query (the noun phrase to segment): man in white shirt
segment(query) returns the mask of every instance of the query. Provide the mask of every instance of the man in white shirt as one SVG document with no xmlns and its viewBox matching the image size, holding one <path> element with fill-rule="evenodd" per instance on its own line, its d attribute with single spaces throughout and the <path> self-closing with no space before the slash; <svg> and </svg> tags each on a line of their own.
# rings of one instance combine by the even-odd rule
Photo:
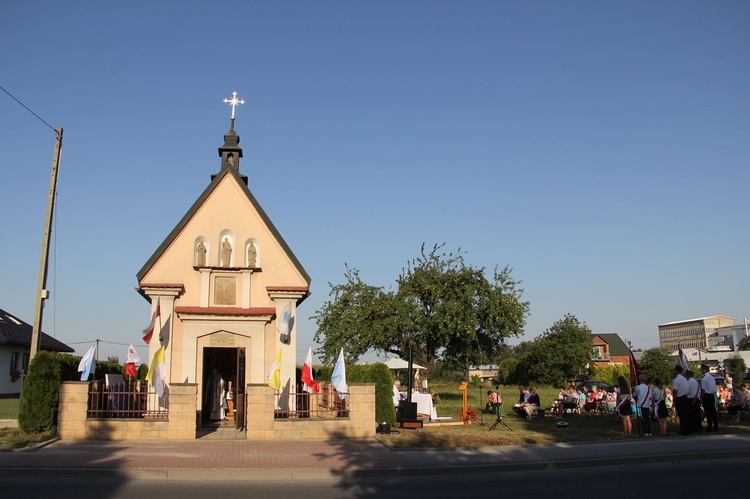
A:
<svg viewBox="0 0 750 499">
<path fill-rule="evenodd" d="M 690 424 L 690 431 L 694 433 L 700 433 L 702 430 L 702 416 L 700 404 L 700 384 L 694 377 L 694 373 L 689 370 L 685 372 L 688 383 L 689 415 L 688 420 Z"/>
<path fill-rule="evenodd" d="M 716 409 L 716 394 L 717 390 L 715 378 L 709 373 L 709 368 L 706 364 L 702 364 L 700 367 L 703 377 L 701 381 L 701 385 L 702 403 L 706 417 L 707 425 L 706 432 L 719 431 L 718 417 Z"/>
<path fill-rule="evenodd" d="M 402 400 L 400 389 L 401 384 L 399 380 L 395 380 L 393 386 L 393 401 L 395 408 L 398 408 L 401 400 Z"/>
<path fill-rule="evenodd" d="M 683 369 L 680 365 L 676 365 L 674 369 L 675 376 L 673 384 L 673 392 L 674 404 L 680 423 L 680 429 L 679 434 L 685 436 L 690 434 L 690 426 L 688 422 L 689 401 L 688 396 L 688 386 L 687 379 L 682 375 Z"/>
<path fill-rule="evenodd" d="M 652 394 L 651 387 L 646 383 L 647 379 L 646 375 L 642 374 L 639 377 L 639 384 L 634 389 L 633 394 L 641 413 L 641 422 L 644 432 L 644 436 L 649 437 L 651 436 L 651 419 L 650 410 L 652 403 Z"/>
</svg>

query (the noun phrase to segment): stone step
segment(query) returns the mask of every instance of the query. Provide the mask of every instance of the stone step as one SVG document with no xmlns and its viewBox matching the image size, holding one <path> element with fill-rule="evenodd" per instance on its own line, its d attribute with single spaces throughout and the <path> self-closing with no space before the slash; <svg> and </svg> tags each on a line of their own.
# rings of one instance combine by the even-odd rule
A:
<svg viewBox="0 0 750 499">
<path fill-rule="evenodd" d="M 207 440 L 242 440 L 246 439 L 245 432 L 236 430 L 233 428 L 199 428 L 196 433 L 196 438 Z"/>
</svg>

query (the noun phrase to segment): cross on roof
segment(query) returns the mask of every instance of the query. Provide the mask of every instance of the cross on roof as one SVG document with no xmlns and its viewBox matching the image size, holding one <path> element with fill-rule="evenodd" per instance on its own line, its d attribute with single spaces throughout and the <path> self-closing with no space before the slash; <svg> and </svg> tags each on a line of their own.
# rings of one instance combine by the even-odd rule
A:
<svg viewBox="0 0 750 499">
<path fill-rule="evenodd" d="M 234 121 L 235 117 L 235 109 L 237 105 L 245 104 L 244 100 L 237 99 L 237 92 L 232 92 L 232 99 L 224 99 L 223 102 L 229 104 L 233 107 L 232 108 L 231 120 Z"/>
</svg>

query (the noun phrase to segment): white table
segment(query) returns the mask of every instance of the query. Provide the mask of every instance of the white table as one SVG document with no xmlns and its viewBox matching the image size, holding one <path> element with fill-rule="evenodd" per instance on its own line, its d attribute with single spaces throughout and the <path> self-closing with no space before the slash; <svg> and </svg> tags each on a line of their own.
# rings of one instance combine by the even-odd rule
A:
<svg viewBox="0 0 750 499">
<path fill-rule="evenodd" d="M 412 392 L 412 402 L 417 403 L 417 413 L 426 415 L 430 416 L 431 420 L 437 420 L 438 416 L 434 406 L 431 394 L 427 393 Z"/>
</svg>

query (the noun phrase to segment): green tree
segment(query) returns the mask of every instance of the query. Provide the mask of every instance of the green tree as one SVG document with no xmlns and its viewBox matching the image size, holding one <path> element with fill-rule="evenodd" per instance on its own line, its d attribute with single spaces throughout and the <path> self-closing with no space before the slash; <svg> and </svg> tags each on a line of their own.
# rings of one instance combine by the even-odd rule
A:
<svg viewBox="0 0 750 499">
<path fill-rule="evenodd" d="M 449 369 L 465 369 L 468 365 L 485 363 L 499 355 L 505 339 L 522 333 L 528 311 L 528 302 L 521 301 L 522 292 L 508 267 L 501 270 L 495 269 L 491 280 L 485 276 L 485 269 L 467 266 L 461 252 L 447 254 L 442 251 L 442 245 L 436 245 L 427 253 L 423 244 L 420 256 L 408 263 L 397 280 L 395 291 L 369 285 L 361 281 L 358 270 L 347 267 L 344 284 L 331 285 L 330 298 L 313 317 L 319 327 L 314 338 L 321 346 L 318 353 L 326 363 L 333 361 L 343 346 L 348 362 L 352 363 L 369 350 L 394 354 L 406 358 L 411 346 L 415 361 L 431 368 L 437 361 Z"/>
<path fill-rule="evenodd" d="M 738 346 L 738 350 L 745 351 L 746 351 L 750 350 L 750 336 L 746 337 L 739 341 Z"/>
<path fill-rule="evenodd" d="M 529 381 L 557 386 L 561 386 L 573 379 L 580 373 L 584 371 L 592 356 L 593 344 L 591 336 L 591 331 L 585 323 L 581 323 L 576 317 L 567 313 L 564 318 L 556 322 L 539 337 L 531 343 L 529 353 L 522 359 L 523 369 Z"/>
<path fill-rule="evenodd" d="M 674 376 L 674 367 L 677 361 L 669 355 L 669 350 L 657 347 L 644 351 L 643 355 L 639 363 L 639 366 L 643 374 L 647 376 L 649 382 L 653 382 L 654 378 L 659 378 L 662 383 L 669 385 Z"/>
<path fill-rule="evenodd" d="M 743 358 L 739 354 L 735 354 L 727 360 L 728 366 L 728 370 L 733 378 L 738 378 L 734 383 L 741 384 L 741 378 L 747 370 L 746 364 Z"/>
</svg>

